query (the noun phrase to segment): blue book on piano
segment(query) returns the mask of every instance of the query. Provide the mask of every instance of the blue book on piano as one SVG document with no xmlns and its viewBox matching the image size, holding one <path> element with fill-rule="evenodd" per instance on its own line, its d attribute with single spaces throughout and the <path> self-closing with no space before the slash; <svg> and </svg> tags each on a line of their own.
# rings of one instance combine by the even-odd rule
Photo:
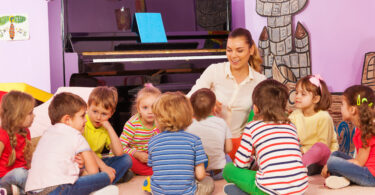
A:
<svg viewBox="0 0 375 195">
<path fill-rule="evenodd" d="M 141 43 L 166 43 L 167 39 L 165 31 L 160 13 L 135 13 L 135 15 L 133 19 L 132 31 L 138 33 L 140 37 L 141 41 Z"/>
</svg>

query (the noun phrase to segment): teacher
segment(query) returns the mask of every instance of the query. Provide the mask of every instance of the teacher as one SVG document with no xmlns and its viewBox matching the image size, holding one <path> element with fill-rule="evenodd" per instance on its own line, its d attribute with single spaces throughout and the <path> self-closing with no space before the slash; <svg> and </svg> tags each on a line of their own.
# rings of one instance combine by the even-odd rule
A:
<svg viewBox="0 0 375 195">
<path fill-rule="evenodd" d="M 210 88 L 215 94 L 217 100 L 214 113 L 218 116 L 223 118 L 227 123 L 231 131 L 233 137 L 240 137 L 242 133 L 252 106 L 252 94 L 255 86 L 266 78 L 261 72 L 262 59 L 249 31 L 243 28 L 237 28 L 229 34 L 227 43 L 226 52 L 228 62 L 224 62 L 210 65 L 202 74 L 190 91 L 187 96 L 190 97 L 196 90 L 203 88 Z"/>
</svg>

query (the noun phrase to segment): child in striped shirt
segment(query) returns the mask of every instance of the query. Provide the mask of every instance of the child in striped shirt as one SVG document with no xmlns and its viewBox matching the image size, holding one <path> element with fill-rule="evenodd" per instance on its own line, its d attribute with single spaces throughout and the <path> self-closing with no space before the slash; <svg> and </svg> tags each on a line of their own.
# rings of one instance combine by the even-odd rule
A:
<svg viewBox="0 0 375 195">
<path fill-rule="evenodd" d="M 184 131 L 192 123 L 193 110 L 189 100 L 180 92 L 168 92 L 160 96 L 151 108 L 155 114 L 157 125 L 162 132 L 150 139 L 149 148 L 148 164 L 153 170 L 153 174 L 150 180 L 152 193 L 154 195 L 164 195 L 168 194 L 179 195 L 208 195 L 212 193 L 214 189 L 214 182 L 212 178 L 206 175 L 204 164 L 208 160 L 202 145 L 201 139 L 197 136 Z"/>
<path fill-rule="evenodd" d="M 153 173 L 151 167 L 147 166 L 148 154 L 148 143 L 151 137 L 158 134 L 159 131 L 155 124 L 155 119 L 154 115 L 152 111 L 152 106 L 155 101 L 161 93 L 159 89 L 155 87 L 151 84 L 145 84 L 145 87 L 143 88 L 137 93 L 134 105 L 133 106 L 133 113 L 135 113 L 126 123 L 123 129 L 123 131 L 120 137 L 120 141 L 123 147 L 123 151 L 131 156 L 133 165 L 131 169 L 135 174 L 142 175 L 152 175 Z"/>
<path fill-rule="evenodd" d="M 233 184 L 228 184 L 224 187 L 224 191 L 228 194 L 232 194 L 241 190 L 251 194 L 302 194 L 307 190 L 308 184 L 307 170 L 302 163 L 302 155 L 299 147 L 299 143 L 295 126 L 290 123 L 286 111 L 286 106 L 288 98 L 288 91 L 286 87 L 280 83 L 274 80 L 265 80 L 257 85 L 253 93 L 252 97 L 254 105 L 253 106 L 256 120 L 247 124 L 243 134 L 240 146 L 235 156 L 234 163 L 229 163 L 225 166 L 223 175 L 226 181 Z M 249 170 L 254 164 L 256 160 L 259 167 L 258 171 Z"/>
</svg>

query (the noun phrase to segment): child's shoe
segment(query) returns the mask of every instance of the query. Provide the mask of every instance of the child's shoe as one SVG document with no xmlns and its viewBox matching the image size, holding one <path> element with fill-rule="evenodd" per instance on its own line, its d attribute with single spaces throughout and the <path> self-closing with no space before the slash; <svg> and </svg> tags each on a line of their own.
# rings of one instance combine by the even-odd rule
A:
<svg viewBox="0 0 375 195">
<path fill-rule="evenodd" d="M 334 189 L 338 189 L 343 188 L 350 185 L 350 181 L 344 177 L 334 176 L 330 176 L 325 179 L 325 185 L 329 188 Z"/>
<path fill-rule="evenodd" d="M 124 175 L 122 178 L 120 178 L 118 182 L 117 183 L 117 184 L 122 183 L 128 182 L 129 181 L 134 177 L 134 173 L 129 169 Z"/>
<path fill-rule="evenodd" d="M 320 174 L 323 168 L 323 165 L 322 165 L 315 163 L 313 164 L 312 164 L 308 166 L 307 167 L 307 175 L 310 176 L 318 174 Z"/>
<path fill-rule="evenodd" d="M 233 183 L 229 183 L 224 185 L 224 190 L 225 194 L 230 195 L 246 195 L 248 194 L 244 192 Z"/>
<path fill-rule="evenodd" d="M 7 190 L 4 188 L 0 188 L 0 195 L 7 195 Z"/>
</svg>

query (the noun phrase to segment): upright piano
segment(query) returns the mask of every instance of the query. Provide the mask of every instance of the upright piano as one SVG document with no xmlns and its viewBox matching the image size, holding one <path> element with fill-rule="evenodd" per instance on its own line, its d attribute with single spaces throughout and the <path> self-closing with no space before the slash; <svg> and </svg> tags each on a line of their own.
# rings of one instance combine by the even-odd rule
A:
<svg viewBox="0 0 375 195">
<path fill-rule="evenodd" d="M 126 121 L 131 115 L 131 107 L 134 96 L 144 83 L 151 82 L 162 91 L 181 91 L 185 93 L 189 91 L 206 67 L 214 63 L 226 61 L 225 48 L 229 30 L 230 19 L 228 19 L 228 0 L 219 0 L 223 5 L 220 10 L 225 10 L 224 21 L 218 22 L 219 16 L 223 16 L 223 11 L 219 12 L 217 16 L 210 14 L 217 20 L 202 19 L 197 19 L 197 15 L 203 15 L 199 10 L 212 11 L 208 8 L 203 6 L 201 0 L 176 0 L 172 1 L 160 0 L 135 0 L 129 1 L 115 0 L 65 0 L 64 22 L 66 31 L 65 38 L 65 52 L 78 53 L 78 72 L 72 75 L 69 82 L 69 86 L 88 86 L 92 87 L 103 85 L 114 86 L 118 89 L 119 95 L 118 107 L 111 121 L 118 133 Z M 142 8 L 150 12 L 158 12 L 162 15 L 168 43 L 141 43 L 138 34 L 130 30 L 129 23 L 134 12 Z M 125 11 L 126 18 L 118 18 L 125 16 L 117 13 Z"/>
</svg>

